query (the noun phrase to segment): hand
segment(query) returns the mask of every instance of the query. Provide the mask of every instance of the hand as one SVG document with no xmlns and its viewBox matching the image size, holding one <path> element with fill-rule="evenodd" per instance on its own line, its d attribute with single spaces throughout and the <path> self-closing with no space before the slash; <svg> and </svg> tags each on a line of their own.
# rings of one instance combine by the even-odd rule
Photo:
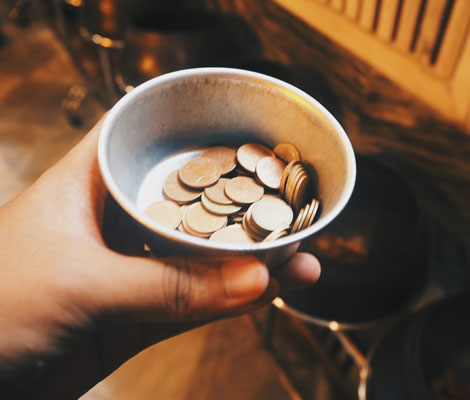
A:
<svg viewBox="0 0 470 400">
<path fill-rule="evenodd" d="M 252 311 L 270 303 L 280 289 L 310 286 L 318 279 L 320 272 L 318 261 L 309 254 L 297 253 L 271 277 L 265 265 L 255 258 L 222 259 L 197 257 L 162 259 L 147 258 L 115 252 L 112 240 L 105 242 L 101 228 L 106 193 L 97 165 L 96 150 L 100 124 L 99 122 L 83 140 L 58 163 L 40 177 L 38 181 L 17 198 L 0 208 L 0 397 L 10 394 L 15 398 L 54 399 L 77 398 L 132 356 L 156 342 L 211 321 Z"/>
</svg>

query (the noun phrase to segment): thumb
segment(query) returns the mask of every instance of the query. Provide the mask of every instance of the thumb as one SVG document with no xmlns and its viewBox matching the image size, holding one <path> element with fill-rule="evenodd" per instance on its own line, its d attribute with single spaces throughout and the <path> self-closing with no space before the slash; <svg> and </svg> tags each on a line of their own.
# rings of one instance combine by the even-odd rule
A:
<svg viewBox="0 0 470 400">
<path fill-rule="evenodd" d="M 94 290 L 95 303 L 106 314 L 120 315 L 124 317 L 166 322 L 193 321 L 217 317 L 251 303 L 263 295 L 269 283 L 269 273 L 266 266 L 255 257 L 225 258 L 189 257 L 158 259 L 146 259 L 113 254 L 113 260 L 101 269 L 104 274 L 99 290 Z"/>
</svg>

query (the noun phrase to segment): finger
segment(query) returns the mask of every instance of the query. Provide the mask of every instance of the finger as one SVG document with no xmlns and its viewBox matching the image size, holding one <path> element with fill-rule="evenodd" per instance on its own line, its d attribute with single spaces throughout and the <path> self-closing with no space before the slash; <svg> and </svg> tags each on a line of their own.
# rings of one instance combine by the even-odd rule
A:
<svg viewBox="0 0 470 400">
<path fill-rule="evenodd" d="M 259 298 L 266 290 L 269 280 L 269 274 L 266 266 L 254 257 L 243 257 L 229 260 L 201 257 L 162 259 L 145 259 L 123 256 L 115 254 L 106 266 L 100 268 L 93 286 L 100 289 L 88 288 L 88 295 L 92 309 L 95 308 L 105 315 L 117 315 L 122 318 L 158 321 L 192 321 L 213 318 L 250 303 Z"/>
<path fill-rule="evenodd" d="M 320 264 L 317 258 L 308 253 L 299 252 L 293 255 L 284 266 L 276 270 L 273 275 L 281 285 L 281 291 L 306 288 L 316 283 L 320 276 L 321 271 Z"/>
<path fill-rule="evenodd" d="M 280 286 L 276 279 L 270 278 L 268 287 L 260 298 L 251 303 L 238 308 L 227 313 L 224 317 L 235 317 L 254 312 L 270 304 L 278 295 L 280 290 Z"/>
</svg>

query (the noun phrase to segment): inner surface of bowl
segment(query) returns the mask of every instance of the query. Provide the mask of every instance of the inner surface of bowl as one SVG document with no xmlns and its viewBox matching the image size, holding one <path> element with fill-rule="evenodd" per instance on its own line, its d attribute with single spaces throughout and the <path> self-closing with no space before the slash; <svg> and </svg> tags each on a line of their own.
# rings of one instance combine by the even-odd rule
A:
<svg viewBox="0 0 470 400">
<path fill-rule="evenodd" d="M 291 142 L 299 149 L 304 164 L 314 183 L 314 193 L 321 203 L 321 213 L 314 225 L 304 231 L 279 239 L 287 243 L 297 241 L 323 227 L 339 213 L 349 199 L 355 181 L 355 164 L 353 151 L 347 136 L 336 120 L 315 100 L 303 92 L 288 84 L 261 74 L 241 70 L 222 68 L 202 68 L 176 72 L 161 76 L 145 83 L 128 94 L 115 105 L 106 118 L 101 134 L 99 148 L 99 158 L 101 170 L 109 190 L 123 208 L 151 230 L 181 239 L 181 232 L 172 232 L 143 214 L 137 207 L 139 189 L 149 172 L 159 163 L 179 152 L 218 145 L 237 146 L 249 142 L 258 142 L 272 148 L 280 142 Z M 273 246 L 268 243 L 257 243 L 252 246 Z"/>
</svg>

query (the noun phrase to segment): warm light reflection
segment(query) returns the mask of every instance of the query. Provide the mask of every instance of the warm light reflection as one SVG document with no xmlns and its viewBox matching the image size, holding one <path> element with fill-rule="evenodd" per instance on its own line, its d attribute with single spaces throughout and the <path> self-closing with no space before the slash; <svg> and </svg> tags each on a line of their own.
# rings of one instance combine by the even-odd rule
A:
<svg viewBox="0 0 470 400">
<path fill-rule="evenodd" d="M 285 304 L 283 300 L 279 297 L 276 297 L 272 302 L 273 305 L 279 308 L 283 308 Z"/>
<path fill-rule="evenodd" d="M 339 325 L 337 321 L 330 321 L 328 324 L 328 326 L 330 330 L 335 332 L 338 331 L 339 327 Z"/>
<path fill-rule="evenodd" d="M 101 42 L 101 46 L 108 48 L 112 46 L 112 40 L 108 38 L 102 38 Z"/>
<path fill-rule="evenodd" d="M 281 87 L 277 87 L 276 89 L 282 92 L 288 97 L 300 103 L 306 107 L 312 112 L 316 114 L 319 119 L 324 120 L 325 120 L 325 116 L 315 107 L 308 101 L 304 98 L 288 89 Z"/>
<path fill-rule="evenodd" d="M 113 15 L 115 12 L 115 1 L 113 0 L 101 0 L 101 2 L 99 4 L 99 9 L 103 15 Z"/>
<path fill-rule="evenodd" d="M 81 7 L 83 5 L 83 1 L 81 0 L 67 0 L 67 3 L 72 6 L 77 7 Z"/>
<path fill-rule="evenodd" d="M 358 399 L 361 400 L 365 400 L 366 398 L 367 376 L 368 378 L 369 372 L 370 372 L 368 367 L 364 367 L 360 369 L 359 375 L 361 380 L 360 380 L 358 388 Z"/>
<path fill-rule="evenodd" d="M 361 379 L 366 379 L 368 375 L 369 372 L 367 367 L 364 367 L 363 369 L 362 367 L 359 374 Z"/>
<path fill-rule="evenodd" d="M 153 73 L 156 69 L 157 67 L 156 62 L 153 56 L 151 55 L 144 55 L 141 59 L 139 63 L 139 71 L 143 72 L 144 73 Z"/>
<path fill-rule="evenodd" d="M 101 42 L 102 36 L 98 34 L 93 34 L 92 36 L 92 40 L 94 43 L 99 45 Z"/>
</svg>

